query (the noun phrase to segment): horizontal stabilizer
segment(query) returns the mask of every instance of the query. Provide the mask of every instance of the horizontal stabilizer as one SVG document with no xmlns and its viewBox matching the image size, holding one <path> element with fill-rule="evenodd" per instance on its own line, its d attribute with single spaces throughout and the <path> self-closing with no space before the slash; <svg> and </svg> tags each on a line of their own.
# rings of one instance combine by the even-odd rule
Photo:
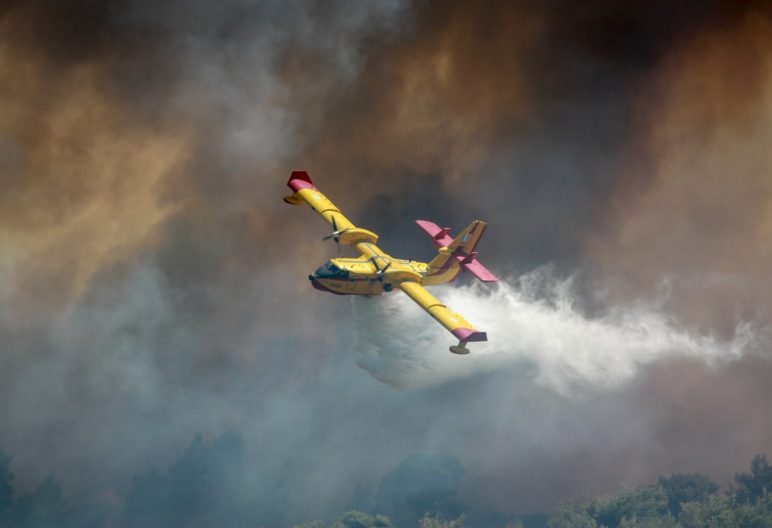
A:
<svg viewBox="0 0 772 528">
<path fill-rule="evenodd" d="M 467 264 L 475 260 L 478 255 L 478 252 L 474 251 L 469 254 L 464 256 L 460 262 L 463 264 Z"/>
<path fill-rule="evenodd" d="M 497 278 L 478 261 L 474 257 L 471 261 L 467 262 L 462 262 L 462 267 L 473 275 L 478 279 L 483 282 L 496 282 Z"/>
<path fill-rule="evenodd" d="M 441 228 L 433 222 L 424 220 L 415 220 L 416 224 L 432 238 L 432 241 L 436 247 L 447 247 L 453 240 L 449 235 L 450 228 Z"/>
</svg>

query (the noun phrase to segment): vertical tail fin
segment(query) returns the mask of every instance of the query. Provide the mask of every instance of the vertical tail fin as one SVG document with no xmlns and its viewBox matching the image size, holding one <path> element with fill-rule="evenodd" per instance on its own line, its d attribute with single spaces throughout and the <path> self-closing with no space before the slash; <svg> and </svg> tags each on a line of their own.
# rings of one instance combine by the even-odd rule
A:
<svg viewBox="0 0 772 528">
<path fill-rule="evenodd" d="M 460 271 L 460 266 L 457 260 L 449 253 L 445 247 L 442 247 L 434 258 L 428 264 L 428 276 L 434 278 L 432 282 L 436 281 L 440 283 L 447 282 L 454 280 Z"/>
<path fill-rule="evenodd" d="M 460 233 L 447 247 L 451 253 L 460 254 L 467 256 L 471 255 L 474 251 L 481 237 L 487 226 L 485 222 L 479 220 L 475 220 Z"/>
</svg>

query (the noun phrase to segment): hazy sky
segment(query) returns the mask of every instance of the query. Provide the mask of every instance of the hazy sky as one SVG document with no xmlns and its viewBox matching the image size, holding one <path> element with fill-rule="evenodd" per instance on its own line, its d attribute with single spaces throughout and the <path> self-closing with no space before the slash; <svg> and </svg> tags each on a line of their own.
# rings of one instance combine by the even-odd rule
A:
<svg viewBox="0 0 772 528">
<path fill-rule="evenodd" d="M 410 453 L 449 453 L 465 466 L 464 497 L 508 511 L 538 511 L 569 497 L 651 482 L 659 474 L 700 470 L 723 483 L 772 443 L 770 336 L 772 226 L 772 14 L 766 2 L 692 1 L 399 2 L 103 1 L 0 2 L 0 417 L 0 443 L 12 454 L 22 488 L 53 470 L 71 490 L 124 489 L 133 474 L 166 464 L 198 431 L 210 438 L 231 429 L 242 432 L 254 460 L 267 461 L 289 479 L 296 516 L 322 515 L 346 507 L 355 486 L 371 486 Z M 382 247 L 396 256 L 430 260 L 433 246 L 412 221 L 420 217 L 459 229 L 476 217 L 489 222 L 479 259 L 503 280 L 499 287 L 479 287 L 466 280 L 433 291 L 492 337 L 467 358 L 449 355 L 450 336 L 404 298 L 352 299 L 313 291 L 305 276 L 337 251 L 321 239 L 329 228 L 307 208 L 291 208 L 281 202 L 289 172 L 306 168 L 319 186 L 356 224 L 380 232 Z"/>
</svg>

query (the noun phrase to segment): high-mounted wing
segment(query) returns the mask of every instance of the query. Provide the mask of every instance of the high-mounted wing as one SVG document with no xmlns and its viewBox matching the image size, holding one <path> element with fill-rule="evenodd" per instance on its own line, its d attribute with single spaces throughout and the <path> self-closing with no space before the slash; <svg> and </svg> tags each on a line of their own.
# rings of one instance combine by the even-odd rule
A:
<svg viewBox="0 0 772 528">
<path fill-rule="evenodd" d="M 300 205 L 305 202 L 316 212 L 324 218 L 332 227 L 333 231 L 329 238 L 333 238 L 336 242 L 347 245 L 355 246 L 364 254 L 371 257 L 375 257 L 383 253 L 375 245 L 378 239 L 376 234 L 368 230 L 356 227 L 321 191 L 317 189 L 306 171 L 293 171 L 287 185 L 294 193 L 284 198 L 285 203 L 296 205 Z"/>
<path fill-rule="evenodd" d="M 469 353 L 465 346 L 467 342 L 487 341 L 487 334 L 477 330 L 459 314 L 451 311 L 421 285 L 412 281 L 406 281 L 396 285 L 405 293 L 455 336 L 459 339 L 459 345 L 450 348 L 452 352 L 462 354 Z"/>
</svg>

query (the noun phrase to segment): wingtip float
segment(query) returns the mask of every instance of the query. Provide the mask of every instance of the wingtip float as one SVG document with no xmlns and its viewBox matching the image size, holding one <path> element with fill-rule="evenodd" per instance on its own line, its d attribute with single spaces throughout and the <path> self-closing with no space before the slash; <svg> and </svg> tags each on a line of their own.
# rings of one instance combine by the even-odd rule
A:
<svg viewBox="0 0 772 528">
<path fill-rule="evenodd" d="M 419 227 L 429 235 L 433 243 L 438 249 L 437 255 L 428 263 L 393 258 L 377 246 L 378 235 L 366 229 L 357 227 L 345 217 L 337 207 L 316 187 L 306 171 L 293 171 L 287 185 L 294 193 L 284 198 L 285 202 L 292 205 L 307 204 L 331 225 L 333 231 L 323 238 L 353 247 L 361 253 L 357 258 L 333 258 L 308 276 L 312 286 L 317 289 L 340 295 L 379 295 L 397 288 L 404 292 L 458 339 L 458 345 L 450 346 L 450 351 L 457 354 L 469 354 L 467 343 L 487 341 L 487 333 L 478 330 L 459 314 L 452 312 L 422 286 L 447 283 L 455 279 L 463 269 L 484 282 L 494 282 L 497 278 L 478 261 L 475 249 L 486 227 L 485 221 L 475 220 L 454 238 L 450 236 L 450 228 L 441 228 L 432 222 L 424 220 L 415 220 Z"/>
</svg>

